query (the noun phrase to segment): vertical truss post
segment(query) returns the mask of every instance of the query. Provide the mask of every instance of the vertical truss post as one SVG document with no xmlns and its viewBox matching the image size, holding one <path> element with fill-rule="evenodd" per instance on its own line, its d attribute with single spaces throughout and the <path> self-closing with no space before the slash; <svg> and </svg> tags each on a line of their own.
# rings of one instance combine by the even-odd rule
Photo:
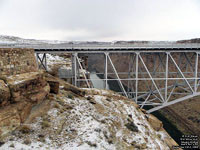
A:
<svg viewBox="0 0 200 150">
<path fill-rule="evenodd" d="M 168 60 L 169 56 L 169 52 L 167 52 L 166 55 L 166 62 L 165 75 L 165 79 L 166 77 L 165 82 L 165 103 L 167 101 L 167 97 L 168 87 L 168 64 L 169 58 Z"/>
<path fill-rule="evenodd" d="M 72 53 L 72 71 L 73 77 L 72 78 L 72 82 L 74 86 L 77 86 L 77 60 L 76 59 L 77 53 Z"/>
<path fill-rule="evenodd" d="M 124 88 L 123 84 L 121 83 L 121 79 L 120 79 L 115 67 L 113 64 L 113 63 L 109 55 L 109 53 L 107 56 L 109 60 L 114 71 L 117 78 L 117 80 L 119 84 L 122 91 L 126 97 L 128 97 L 127 93 Z"/>
<path fill-rule="evenodd" d="M 139 54 L 140 53 L 136 52 L 136 64 L 135 68 L 136 66 L 135 73 L 136 71 L 135 85 L 135 101 L 137 104 L 138 98 L 138 59 L 139 61 L 138 57 L 139 59 Z"/>
<path fill-rule="evenodd" d="M 104 55 L 104 59 L 105 57 L 104 62 L 104 79 L 105 77 L 104 88 L 107 89 L 108 89 L 108 79 L 107 81 L 108 77 L 108 74 L 107 76 L 108 72 L 108 52 L 105 52 Z"/>
<path fill-rule="evenodd" d="M 197 82 L 198 80 L 197 81 L 198 73 L 198 61 L 199 57 L 198 59 L 199 55 L 198 57 L 199 53 L 196 53 L 195 67 L 195 77 L 194 90 L 195 94 L 197 91 Z"/>
</svg>

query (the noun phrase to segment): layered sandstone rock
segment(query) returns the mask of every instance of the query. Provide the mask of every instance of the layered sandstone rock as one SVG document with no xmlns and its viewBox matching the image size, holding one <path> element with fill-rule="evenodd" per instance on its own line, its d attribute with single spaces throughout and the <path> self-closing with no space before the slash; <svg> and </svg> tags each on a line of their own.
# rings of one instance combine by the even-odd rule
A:
<svg viewBox="0 0 200 150">
<path fill-rule="evenodd" d="M 41 72 L 29 72 L 31 73 L 26 73 L 18 75 L 9 76 L 7 79 L 7 83 L 9 86 L 11 93 L 11 101 L 13 102 L 26 101 L 33 102 L 31 103 L 39 102 L 44 99 L 44 97 L 48 94 L 50 90 L 49 86 L 45 80 L 44 78 L 44 74 Z"/>
<path fill-rule="evenodd" d="M 49 84 L 45 81 L 43 73 L 38 71 L 38 72 L 23 73 L 23 74 L 8 76 L 10 77 L 4 78 L 7 84 L 2 80 L 0 80 L 1 105 L 0 110 L 0 136 L 2 136 L 14 130 L 19 126 L 26 120 L 30 113 L 33 105 L 34 105 L 42 101 L 43 101 L 50 91 L 50 89 Z M 5 104 L 10 104 L 8 103 L 12 103 L 12 104 L 5 106 Z"/>
<path fill-rule="evenodd" d="M 10 91 L 6 83 L 2 80 L 0 80 L 0 107 L 3 106 L 4 106 L 9 103 L 9 101 L 11 94 L 10 96 Z"/>
</svg>

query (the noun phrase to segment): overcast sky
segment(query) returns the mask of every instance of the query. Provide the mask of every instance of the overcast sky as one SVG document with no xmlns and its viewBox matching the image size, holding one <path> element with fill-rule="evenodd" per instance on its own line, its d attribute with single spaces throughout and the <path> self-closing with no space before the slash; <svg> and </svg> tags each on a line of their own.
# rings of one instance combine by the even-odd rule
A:
<svg viewBox="0 0 200 150">
<path fill-rule="evenodd" d="M 195 38 L 200 38 L 200 0 L 0 0 L 0 35 L 12 35 L 24 38 L 46 39 L 51 40 L 92 40 L 103 41 L 126 40 L 173 40 Z"/>
</svg>

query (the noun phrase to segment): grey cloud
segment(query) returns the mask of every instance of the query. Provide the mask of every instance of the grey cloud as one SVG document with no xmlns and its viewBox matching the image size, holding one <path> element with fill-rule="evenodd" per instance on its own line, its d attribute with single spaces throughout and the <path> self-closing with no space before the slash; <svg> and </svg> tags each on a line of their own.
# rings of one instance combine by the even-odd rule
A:
<svg viewBox="0 0 200 150">
<path fill-rule="evenodd" d="M 29 38 L 39 38 L 47 32 L 52 32 L 52 35 L 55 35 L 55 39 L 68 40 L 73 40 L 75 39 L 80 40 L 96 39 L 94 40 L 103 39 L 113 39 L 113 40 L 121 38 L 128 39 L 156 39 L 158 40 L 179 38 L 184 35 L 189 38 L 193 35 L 196 36 L 200 36 L 198 30 L 200 23 L 197 18 L 200 16 L 200 3 L 196 0 L 170 0 L 166 1 L 160 0 L 89 0 L 19 0 L 8 0 L 4 1 L 0 0 L 1 9 L 0 10 L 0 19 L 5 21 L 0 24 L 0 34 L 4 31 L 9 31 L 9 33 L 16 33 L 23 36 L 33 35 Z M 76 34 L 73 35 L 73 32 L 76 32 L 83 31 L 87 33 L 86 35 Z M 57 31 L 59 31 L 59 35 L 63 32 L 62 36 L 57 36 Z M 183 32 L 188 32 L 188 34 L 183 34 Z M 73 31 L 68 35 L 69 31 Z M 197 34 L 192 34 L 196 32 Z"/>
</svg>

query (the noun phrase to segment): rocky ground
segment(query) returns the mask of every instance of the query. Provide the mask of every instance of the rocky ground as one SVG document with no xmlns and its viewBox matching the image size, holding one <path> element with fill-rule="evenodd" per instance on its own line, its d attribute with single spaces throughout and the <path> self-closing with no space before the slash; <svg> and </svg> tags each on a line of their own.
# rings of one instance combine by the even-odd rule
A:
<svg viewBox="0 0 200 150">
<path fill-rule="evenodd" d="M 90 90 L 84 90 L 85 96 L 81 96 L 76 94 L 71 91 L 67 90 L 65 86 L 61 85 L 59 94 L 50 94 L 47 99 L 33 109 L 31 114 L 24 124 L 20 126 L 17 130 L 13 131 L 12 134 L 1 140 L 0 145 L 0 150 L 18 150 L 39 149 L 78 150 L 76 149 L 86 150 L 90 149 L 123 150 L 140 149 L 165 150 L 174 145 L 173 141 L 163 129 L 158 120 L 157 125 L 150 124 L 147 120 L 148 116 L 142 112 L 135 103 L 117 94 L 110 91 L 98 90 L 94 89 Z"/>
</svg>

